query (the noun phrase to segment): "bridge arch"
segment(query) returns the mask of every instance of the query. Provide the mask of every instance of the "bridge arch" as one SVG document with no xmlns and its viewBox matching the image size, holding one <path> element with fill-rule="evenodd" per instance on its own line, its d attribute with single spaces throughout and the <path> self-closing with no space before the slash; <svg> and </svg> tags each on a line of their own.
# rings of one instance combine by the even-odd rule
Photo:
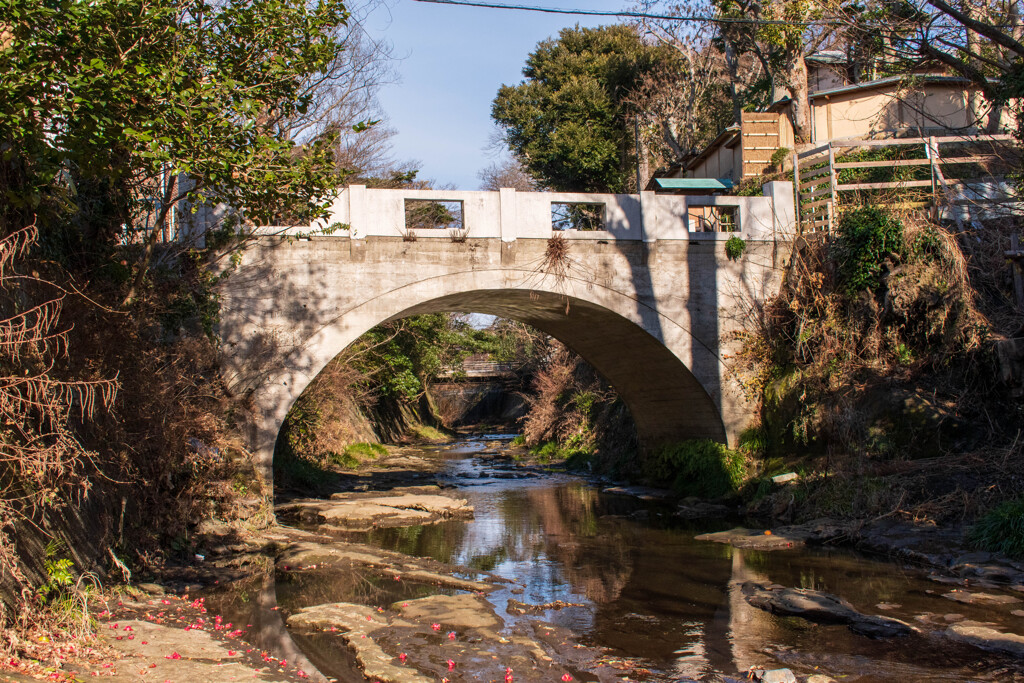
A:
<svg viewBox="0 0 1024 683">
<path fill-rule="evenodd" d="M 720 379 L 725 371 L 713 345 L 695 337 L 686 324 L 641 301 L 635 294 L 579 278 L 560 280 L 525 269 L 496 268 L 463 270 L 428 276 L 382 291 L 368 292 L 357 304 L 340 311 L 279 357 L 251 390 L 256 416 L 252 437 L 264 473 L 271 477 L 274 445 L 288 410 L 329 361 L 379 323 L 419 314 L 442 312 L 478 312 L 522 321 L 558 339 L 594 366 L 616 389 L 632 413 L 641 441 L 649 445 L 687 438 L 709 438 L 724 442 L 733 436 L 724 421 Z"/>
</svg>

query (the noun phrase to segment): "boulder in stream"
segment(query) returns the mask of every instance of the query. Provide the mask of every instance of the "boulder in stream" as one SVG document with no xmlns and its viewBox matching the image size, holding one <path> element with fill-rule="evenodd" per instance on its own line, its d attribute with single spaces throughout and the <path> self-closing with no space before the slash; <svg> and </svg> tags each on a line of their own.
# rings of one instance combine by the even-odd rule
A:
<svg viewBox="0 0 1024 683">
<path fill-rule="evenodd" d="M 945 635 L 954 640 L 965 643 L 986 651 L 1006 653 L 1018 657 L 1024 657 L 1024 636 L 1012 633 L 1001 632 L 986 625 L 974 622 L 961 622 L 950 626 L 945 630 Z"/>
<path fill-rule="evenodd" d="M 950 592 L 943 594 L 943 597 L 958 602 L 966 604 L 994 605 L 1005 604 L 1013 604 L 1022 602 L 1021 598 L 1002 594 L 996 594 L 981 592 L 973 592 L 965 590 L 954 590 Z"/>
<path fill-rule="evenodd" d="M 763 683 L 797 683 L 797 678 L 790 669 L 786 668 L 781 669 L 765 670 L 759 669 L 752 671 L 753 680 Z"/>
<path fill-rule="evenodd" d="M 873 638 L 879 638 L 909 635 L 914 629 L 909 624 L 893 618 L 862 614 L 846 601 L 839 597 L 828 593 L 806 589 L 787 588 L 779 586 L 766 586 L 752 582 L 745 582 L 742 587 L 742 591 L 751 605 L 775 614 L 785 616 L 797 616 L 816 623 L 846 625 L 853 632 Z"/>
</svg>

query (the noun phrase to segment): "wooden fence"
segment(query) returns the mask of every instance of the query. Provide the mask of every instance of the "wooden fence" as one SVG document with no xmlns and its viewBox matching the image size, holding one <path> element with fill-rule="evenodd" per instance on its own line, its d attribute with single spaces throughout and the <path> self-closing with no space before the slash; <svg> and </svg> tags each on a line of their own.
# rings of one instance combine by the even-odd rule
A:
<svg viewBox="0 0 1024 683">
<path fill-rule="evenodd" d="M 799 226 L 802 232 L 833 231 L 838 212 L 842 209 L 841 193 L 855 191 L 900 190 L 912 188 L 928 188 L 929 200 L 923 201 L 885 202 L 911 208 L 931 207 L 935 211 L 940 204 L 952 206 L 967 204 L 1017 204 L 1020 199 L 1004 192 L 999 196 L 960 198 L 954 196 L 954 188 L 977 186 L 980 182 L 945 178 L 943 166 L 987 163 L 1003 160 L 998 154 L 972 154 L 968 156 L 941 156 L 942 145 L 1013 144 L 1017 141 L 1012 135 L 975 135 L 971 136 L 934 136 L 926 138 L 911 138 L 833 141 L 806 151 L 793 153 L 794 179 Z M 930 179 L 911 179 L 861 183 L 839 183 L 838 172 L 844 169 L 900 168 L 926 166 L 930 168 Z M 896 146 L 924 146 L 924 158 L 854 161 L 842 161 L 842 155 L 852 148 L 891 147 Z M 1000 176 L 988 176 L 983 182 L 991 183 L 1003 180 Z"/>
</svg>

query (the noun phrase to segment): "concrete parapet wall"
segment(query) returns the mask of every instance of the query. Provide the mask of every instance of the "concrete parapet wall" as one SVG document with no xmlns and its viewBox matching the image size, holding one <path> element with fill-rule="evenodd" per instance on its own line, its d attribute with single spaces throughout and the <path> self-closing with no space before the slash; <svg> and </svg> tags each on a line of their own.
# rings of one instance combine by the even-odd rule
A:
<svg viewBox="0 0 1024 683">
<path fill-rule="evenodd" d="M 343 189 L 330 208 L 328 217 L 307 228 L 262 228 L 264 234 L 289 234 L 306 233 L 337 225 L 349 226 L 347 231 L 340 231 L 335 235 L 358 239 L 370 237 L 441 238 L 450 239 L 452 235 L 445 229 L 410 229 L 405 224 L 405 200 L 461 202 L 463 225 L 460 238 L 497 239 L 510 243 L 518 239 L 546 239 L 553 234 L 551 216 L 552 203 L 603 204 L 604 231 L 561 231 L 566 239 L 630 240 L 645 241 L 707 239 L 728 239 L 732 233 L 703 232 L 689 220 L 690 206 L 736 206 L 738 214 L 738 233 L 746 239 L 773 240 L 793 233 L 793 192 L 791 182 L 773 182 L 764 186 L 764 197 L 668 195 L 645 192 L 640 195 L 573 193 L 519 192 L 509 189 L 494 191 L 390 190 L 351 186 Z"/>
</svg>

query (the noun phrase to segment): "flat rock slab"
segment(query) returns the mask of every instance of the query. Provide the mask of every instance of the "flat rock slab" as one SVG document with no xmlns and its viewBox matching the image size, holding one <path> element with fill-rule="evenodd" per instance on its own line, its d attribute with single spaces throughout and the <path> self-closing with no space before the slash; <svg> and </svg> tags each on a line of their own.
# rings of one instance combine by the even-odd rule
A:
<svg viewBox="0 0 1024 683">
<path fill-rule="evenodd" d="M 468 629 L 492 632 L 502 627 L 503 623 L 494 613 L 492 607 L 483 599 L 476 595 L 460 594 L 458 595 L 438 595 L 396 603 L 391 607 L 400 612 L 403 618 L 430 624 L 436 623 L 441 625 L 442 630 L 461 629 Z"/>
<path fill-rule="evenodd" d="M 370 503 L 405 510 L 419 510 L 448 517 L 457 514 L 470 514 L 474 511 L 466 499 L 457 499 L 442 495 L 414 494 L 411 493 L 397 496 L 387 496 L 365 499 L 359 502 Z"/>
<path fill-rule="evenodd" d="M 104 680 L 125 681 L 167 681 L 197 683 L 201 681 L 226 681 L 281 680 L 280 672 L 274 667 L 255 667 L 244 661 L 244 648 L 219 641 L 209 632 L 197 629 L 185 631 L 180 628 L 152 623 L 142 620 L 118 621 L 117 631 L 101 627 L 99 632 L 103 642 L 126 657 L 116 662 L 109 668 L 101 669 Z M 301 675 L 296 668 L 287 678 L 307 676 L 304 671 Z M 325 680 L 315 671 L 309 680 Z M 122 639 L 118 641 L 114 635 L 120 635 Z"/>
<path fill-rule="evenodd" d="M 365 530 L 375 527 L 413 526 L 458 517 L 472 517 L 473 509 L 465 499 L 457 499 L 441 495 L 408 493 L 395 496 L 352 497 L 296 501 L 279 507 L 277 512 L 282 518 L 298 520 L 305 523 L 318 524 L 351 530 Z"/>
<path fill-rule="evenodd" d="M 510 598 L 507 604 L 507 612 L 510 614 L 525 614 L 540 615 L 547 611 L 559 610 L 571 607 L 585 607 L 584 603 L 572 603 L 559 600 L 538 605 L 521 602 Z"/>
<path fill-rule="evenodd" d="M 797 616 L 816 623 L 846 625 L 853 632 L 870 637 L 877 638 L 909 635 L 914 630 L 909 624 L 892 618 L 862 614 L 846 601 L 839 597 L 828 593 L 806 589 L 786 588 L 779 586 L 766 586 L 752 582 L 742 584 L 742 591 L 751 605 L 775 614 L 785 616 Z"/>
<path fill-rule="evenodd" d="M 375 641 L 372 636 L 379 631 L 390 627 L 387 617 L 366 606 L 347 603 L 330 603 L 303 609 L 287 618 L 287 625 L 295 630 L 319 632 L 337 631 L 354 653 L 359 664 L 367 678 L 388 683 L 432 683 L 432 679 L 423 676 L 413 668 L 402 665 L 395 657 L 385 652 Z"/>
<path fill-rule="evenodd" d="M 995 604 L 1013 604 L 1023 602 L 1020 598 L 1008 595 L 977 592 L 972 592 L 964 590 L 956 590 L 943 594 L 943 597 L 958 602 L 966 604 L 997 605 Z"/>
<path fill-rule="evenodd" d="M 1011 633 L 1005 633 L 983 625 L 967 622 L 950 625 L 945 632 L 947 636 L 957 641 L 966 643 L 982 650 L 1006 653 L 1019 657 L 1024 657 L 1024 636 Z"/>
<path fill-rule="evenodd" d="M 695 540 L 708 541 L 729 544 L 736 548 L 764 550 L 782 550 L 805 546 L 806 536 L 798 533 L 779 533 L 771 532 L 766 534 L 765 530 L 757 530 L 745 528 L 737 528 L 726 531 L 697 535 Z"/>
</svg>

